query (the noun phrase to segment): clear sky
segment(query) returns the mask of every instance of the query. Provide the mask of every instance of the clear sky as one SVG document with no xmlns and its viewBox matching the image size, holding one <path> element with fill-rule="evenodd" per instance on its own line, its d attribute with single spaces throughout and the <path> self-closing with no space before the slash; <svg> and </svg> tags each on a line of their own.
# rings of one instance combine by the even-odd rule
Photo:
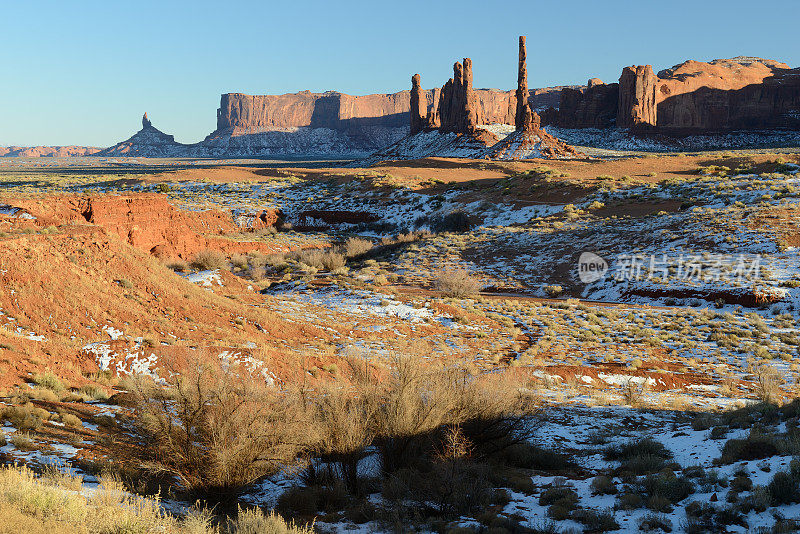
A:
<svg viewBox="0 0 800 534">
<path fill-rule="evenodd" d="M 0 14 L 0 145 L 84 145 L 107 146 L 128 137 L 140 128 L 140 116 L 147 111 L 155 126 L 184 142 L 197 142 L 213 130 L 221 92 L 259 94 L 335 90 L 352 94 L 385 93 L 410 88 L 410 75 L 420 72 L 424 88 L 439 86 L 452 74 L 452 63 L 463 57 L 473 58 L 475 86 L 511 89 L 516 85 L 517 35 L 527 35 L 530 87 L 584 83 L 592 76 L 615 82 L 623 65 L 650 63 L 657 71 L 690 58 L 704 60 L 741 55 L 762 56 L 800 67 L 799 0 L 604 0 L 492 1 L 396 0 L 391 2 L 331 0 L 237 1 L 62 1 L 17 0 L 4 2 Z"/>
</svg>

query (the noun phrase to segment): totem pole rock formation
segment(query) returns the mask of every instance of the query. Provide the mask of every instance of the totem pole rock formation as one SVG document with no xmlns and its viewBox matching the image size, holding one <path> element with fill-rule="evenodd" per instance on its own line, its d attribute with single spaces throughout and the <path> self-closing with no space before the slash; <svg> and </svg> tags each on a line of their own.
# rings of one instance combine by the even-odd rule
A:
<svg viewBox="0 0 800 534">
<path fill-rule="evenodd" d="M 148 118 L 147 113 L 145 112 L 142 119 L 142 127 L 145 129 L 151 127 L 151 122 Z"/>
<path fill-rule="evenodd" d="M 479 113 L 479 105 L 472 86 L 472 63 L 470 58 L 464 58 L 463 64 L 458 62 L 454 63 L 454 77 L 448 80 L 442 88 L 439 100 L 437 113 L 440 130 L 445 133 L 449 132 L 470 134 L 474 132 L 480 122 Z M 428 123 L 434 122 L 429 119 Z"/>
<path fill-rule="evenodd" d="M 532 127 L 532 114 L 528 100 L 529 95 L 527 75 L 527 70 L 526 59 L 527 55 L 526 50 L 526 36 L 519 36 L 519 43 L 518 78 L 518 86 L 516 92 L 516 102 L 515 125 L 517 130 L 531 131 Z"/>
<path fill-rule="evenodd" d="M 427 121 L 427 99 L 421 87 L 421 78 L 419 74 L 415 74 L 412 78 L 412 87 L 410 97 L 410 132 L 412 135 L 420 132 L 426 127 Z"/>
</svg>

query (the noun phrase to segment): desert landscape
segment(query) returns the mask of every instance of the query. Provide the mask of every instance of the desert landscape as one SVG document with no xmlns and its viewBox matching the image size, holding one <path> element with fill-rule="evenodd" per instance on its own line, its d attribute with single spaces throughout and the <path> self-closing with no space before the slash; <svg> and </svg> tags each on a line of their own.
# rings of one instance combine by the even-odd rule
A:
<svg viewBox="0 0 800 534">
<path fill-rule="evenodd" d="M 475 88 L 485 64 L 460 58 L 442 87 L 424 88 L 427 73 L 408 72 L 406 90 L 357 96 L 335 91 L 274 94 L 222 93 L 214 131 L 197 143 L 183 143 L 153 125 L 158 117 L 144 113 L 139 132 L 108 146 L 0 146 L 0 533 L 171 533 L 204 534 L 425 532 L 466 533 L 731 532 L 800 532 L 800 69 L 775 58 L 688 59 L 658 71 L 651 65 L 619 66 L 619 80 L 607 84 L 587 71 L 585 85 L 551 85 L 528 64 L 542 52 L 540 36 L 507 34 L 515 56 L 492 58 L 517 79 L 513 90 Z M 447 57 L 461 52 L 443 38 Z"/>
</svg>

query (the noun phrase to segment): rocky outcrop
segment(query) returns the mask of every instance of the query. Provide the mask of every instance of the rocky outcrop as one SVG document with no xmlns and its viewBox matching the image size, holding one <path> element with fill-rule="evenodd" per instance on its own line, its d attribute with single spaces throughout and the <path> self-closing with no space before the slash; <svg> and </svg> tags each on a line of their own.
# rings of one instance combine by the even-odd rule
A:
<svg viewBox="0 0 800 534">
<path fill-rule="evenodd" d="M 651 65 L 624 67 L 619 80 L 619 88 L 617 118 L 616 125 L 621 128 L 630 128 L 641 131 L 656 126 L 656 78 Z"/>
<path fill-rule="evenodd" d="M 166 134 L 153 126 L 145 113 L 142 119 L 142 129 L 128 139 L 111 147 L 102 150 L 93 155 L 102 156 L 152 156 L 173 157 L 186 155 L 191 146 L 175 142 L 174 136 Z"/>
<path fill-rule="evenodd" d="M 426 124 L 427 120 L 427 100 L 421 87 L 421 78 L 419 74 L 415 74 L 412 78 L 412 88 L 410 96 L 410 132 L 412 135 L 422 131 Z"/>
</svg>

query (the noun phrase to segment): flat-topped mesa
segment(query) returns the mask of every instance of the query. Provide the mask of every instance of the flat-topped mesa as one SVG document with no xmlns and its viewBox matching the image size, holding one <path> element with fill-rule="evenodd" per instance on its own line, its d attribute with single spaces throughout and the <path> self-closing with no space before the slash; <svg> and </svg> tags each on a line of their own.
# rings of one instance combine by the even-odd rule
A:
<svg viewBox="0 0 800 534">
<path fill-rule="evenodd" d="M 427 121 L 427 99 L 421 87 L 421 78 L 419 74 L 412 75 L 412 87 L 410 97 L 410 131 L 411 135 L 421 132 L 426 127 Z"/>
</svg>

